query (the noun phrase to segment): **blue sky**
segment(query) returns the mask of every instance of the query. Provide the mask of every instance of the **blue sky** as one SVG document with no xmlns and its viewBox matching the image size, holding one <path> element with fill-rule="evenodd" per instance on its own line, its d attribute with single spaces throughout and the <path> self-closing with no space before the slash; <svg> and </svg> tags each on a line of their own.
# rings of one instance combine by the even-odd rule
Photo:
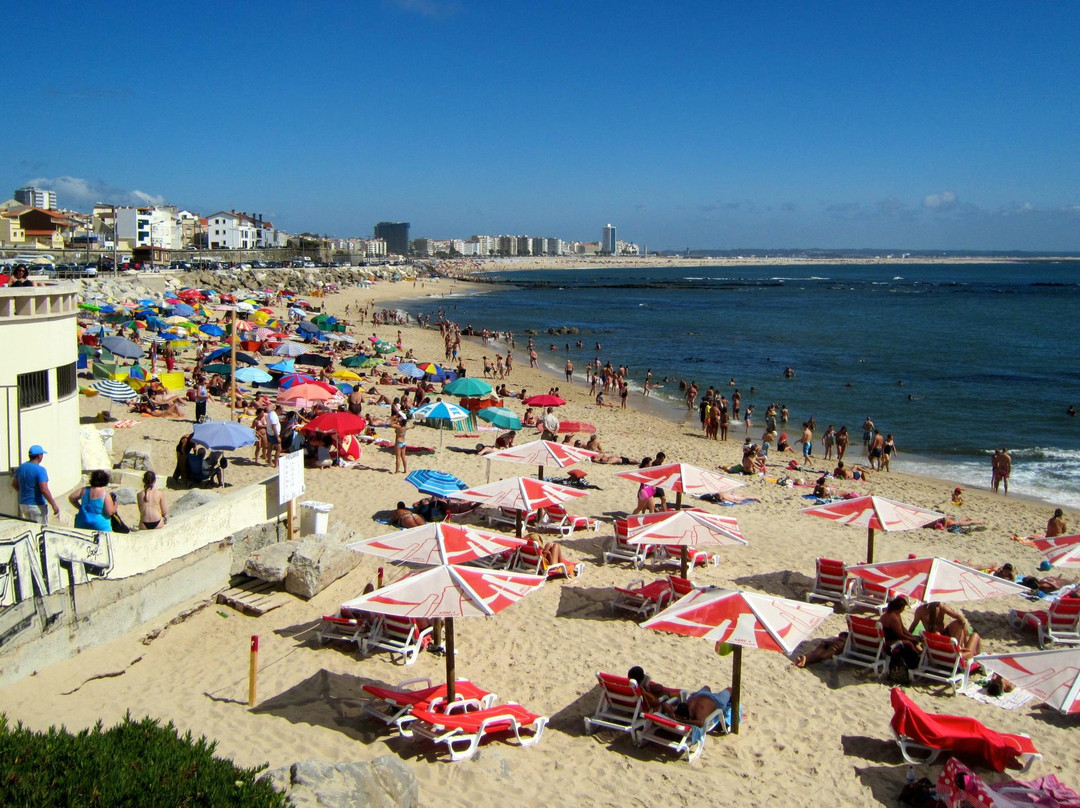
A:
<svg viewBox="0 0 1080 808">
<path fill-rule="evenodd" d="M 39 3 L 0 33 L 10 61 L 0 100 L 5 110 L 0 190 L 31 182 L 57 189 L 60 205 L 86 209 L 96 201 L 127 203 L 162 201 L 206 213 L 225 208 L 262 213 L 286 231 L 363 236 L 380 220 L 410 220 L 413 235 L 437 238 L 506 233 L 597 240 L 606 221 L 618 225 L 619 237 L 655 248 L 812 247 L 1080 251 L 1080 47 L 1080 4 L 1069 2 L 722 2 L 398 0 L 263 3 Z"/>
</svg>

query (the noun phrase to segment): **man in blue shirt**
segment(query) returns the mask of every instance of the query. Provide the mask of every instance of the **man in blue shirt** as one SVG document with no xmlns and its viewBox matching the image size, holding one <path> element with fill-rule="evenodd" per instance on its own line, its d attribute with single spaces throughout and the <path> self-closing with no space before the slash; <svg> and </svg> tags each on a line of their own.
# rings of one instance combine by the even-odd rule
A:
<svg viewBox="0 0 1080 808">
<path fill-rule="evenodd" d="M 41 463 L 46 452 L 40 445 L 32 445 L 29 450 L 29 460 L 19 466 L 12 480 L 12 485 L 18 492 L 20 514 L 21 518 L 47 525 L 48 515 L 47 505 L 51 506 L 54 515 L 59 517 L 59 508 L 49 488 L 47 472 Z"/>
</svg>

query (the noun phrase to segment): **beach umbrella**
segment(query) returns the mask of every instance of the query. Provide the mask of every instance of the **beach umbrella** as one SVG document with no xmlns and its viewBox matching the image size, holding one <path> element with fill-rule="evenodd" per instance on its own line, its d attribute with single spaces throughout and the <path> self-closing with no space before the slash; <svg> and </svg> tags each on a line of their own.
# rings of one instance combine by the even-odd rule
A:
<svg viewBox="0 0 1080 808">
<path fill-rule="evenodd" d="M 214 374 L 219 374 L 228 376 L 232 374 L 233 369 L 231 365 L 226 363 L 212 363 L 203 365 L 202 370 L 207 373 Z"/>
<path fill-rule="evenodd" d="M 188 317 L 192 316 L 195 310 L 191 305 L 184 303 L 180 303 L 172 306 L 172 314 Z"/>
<path fill-rule="evenodd" d="M 502 407 L 488 407 L 478 411 L 476 414 L 478 418 L 487 422 L 498 428 L 503 429 L 520 430 L 522 427 L 522 423 L 518 415 L 510 409 Z"/>
<path fill-rule="evenodd" d="M 539 407 L 554 407 L 566 405 L 566 401 L 557 395 L 545 394 L 541 394 L 532 396 L 525 400 L 524 404 L 528 406 Z"/>
<path fill-rule="evenodd" d="M 235 375 L 237 381 L 249 383 L 263 383 L 271 381 L 272 377 L 268 372 L 256 367 L 246 367 L 238 370 Z"/>
<path fill-rule="evenodd" d="M 132 387 L 125 383 L 109 380 L 100 380 L 89 385 L 101 395 L 113 402 L 117 401 L 122 402 L 130 401 L 138 399 L 139 395 Z M 108 411 L 111 413 L 111 403 Z"/>
<path fill-rule="evenodd" d="M 332 360 L 327 356 L 311 353 L 303 353 L 295 357 L 296 364 L 313 366 L 318 367 L 326 367 L 330 365 Z"/>
<path fill-rule="evenodd" d="M 374 346 L 376 351 L 380 354 L 384 354 L 396 352 L 397 349 L 395 345 L 384 341 L 378 341 Z"/>
<path fill-rule="evenodd" d="M 353 382 L 360 381 L 362 377 L 352 371 L 345 369 L 339 369 L 331 374 L 332 378 L 343 381 L 349 381 Z"/>
<path fill-rule="evenodd" d="M 746 485 L 745 484 L 712 471 L 704 470 L 688 464 L 675 463 L 615 473 L 616 476 L 636 482 L 676 492 L 676 508 L 681 508 L 683 492 L 698 496 L 706 494 L 718 495 Z"/>
<path fill-rule="evenodd" d="M 333 341 L 350 345 L 354 345 L 358 342 L 354 337 L 340 332 L 335 332 L 330 335 L 330 339 Z"/>
<path fill-rule="evenodd" d="M 176 341 L 182 339 L 182 336 L 176 333 L 165 331 L 167 332 L 162 332 L 158 335 L 158 339 L 165 341 Z"/>
<path fill-rule="evenodd" d="M 366 357 L 360 365 L 361 368 L 369 368 L 384 364 L 384 360 L 380 357 Z"/>
<path fill-rule="evenodd" d="M 748 543 L 743 536 L 735 518 L 713 514 L 697 509 L 691 509 L 649 514 L 632 515 L 627 520 L 628 525 L 627 544 L 662 545 L 666 547 L 679 546 L 681 556 L 681 577 L 687 578 L 689 560 L 688 548 L 727 545 L 744 545 Z"/>
<path fill-rule="evenodd" d="M 466 617 L 491 617 L 542 586 L 546 580 L 545 576 L 446 564 L 440 564 L 402 578 L 382 588 L 344 603 L 341 608 L 419 619 L 445 619 L 447 703 L 453 702 L 456 677 L 456 656 L 454 644 L 454 619 Z M 410 549 L 402 554 L 414 554 Z"/>
<path fill-rule="evenodd" d="M 399 363 L 396 368 L 398 372 L 411 378 L 418 379 L 422 378 L 426 375 L 424 371 L 420 370 L 418 366 L 412 363 Z"/>
<path fill-rule="evenodd" d="M 525 540 L 471 526 L 443 522 L 433 523 L 364 540 L 345 544 L 347 549 L 370 554 L 392 561 L 433 566 L 466 563 L 517 548 L 525 544 Z"/>
<path fill-rule="evenodd" d="M 483 380 L 471 377 L 461 377 L 446 385 L 443 389 L 444 393 L 460 397 L 476 397 L 485 396 L 491 393 L 493 389 L 491 385 Z"/>
<path fill-rule="evenodd" d="M 977 655 L 972 662 L 981 664 L 988 671 L 997 673 L 1020 688 L 1033 694 L 1051 707 L 1066 715 L 1080 714 L 1080 647 L 993 655 Z"/>
<path fill-rule="evenodd" d="M 115 313 L 120 310 L 115 306 L 111 304 L 106 304 L 99 307 L 100 313 L 111 314 Z"/>
<path fill-rule="evenodd" d="M 467 489 L 468 485 L 457 477 L 447 472 L 429 469 L 420 469 L 409 473 L 404 480 L 415 486 L 420 493 L 425 493 L 446 498 L 458 491 Z"/>
<path fill-rule="evenodd" d="M 367 421 L 360 416 L 347 412 L 332 412 L 320 414 L 302 427 L 302 431 L 313 432 L 334 432 L 343 436 L 363 432 L 367 425 Z"/>
<path fill-rule="evenodd" d="M 277 402 L 284 405 L 304 407 L 319 402 L 326 401 L 338 395 L 339 391 L 331 387 L 328 391 L 326 387 L 311 383 L 301 383 L 278 393 Z"/>
<path fill-rule="evenodd" d="M 364 363 L 371 358 L 363 354 L 357 354 L 352 356 L 348 357 L 341 361 L 342 366 L 347 368 L 366 367 Z"/>
<path fill-rule="evenodd" d="M 285 342 L 275 348 L 273 352 L 275 356 L 298 357 L 307 353 L 307 349 L 301 344 L 293 342 Z"/>
<path fill-rule="evenodd" d="M 273 329 L 265 327 L 255 328 L 254 335 L 256 341 L 265 341 L 271 338 L 274 333 L 275 333 Z"/>
<path fill-rule="evenodd" d="M 573 420 L 559 421 L 559 426 L 556 432 L 560 434 L 575 434 L 579 433 L 588 434 L 595 434 L 597 430 L 596 426 L 588 422 Z"/>
<path fill-rule="evenodd" d="M 207 421 L 200 424 L 195 424 L 192 429 L 194 442 L 203 445 L 212 450 L 234 450 L 244 446 L 253 445 L 256 440 L 254 430 L 235 422 L 229 421 Z"/>
<path fill-rule="evenodd" d="M 890 596 L 901 595 L 923 602 L 963 602 L 1014 594 L 1027 594 L 1030 590 L 1021 584 L 991 575 L 955 562 L 933 557 L 925 557 L 850 566 L 846 568 L 849 574 L 882 586 L 891 592 Z"/>
<path fill-rule="evenodd" d="M 444 373 L 443 368 L 436 364 L 431 362 L 417 364 L 417 367 L 426 375 L 438 376 Z"/>
<path fill-rule="evenodd" d="M 454 424 L 469 419 L 470 413 L 457 405 L 449 402 L 438 401 L 413 410 L 414 418 L 424 420 L 427 424 L 438 428 L 440 437 L 440 448 L 443 443 L 443 424 Z"/>
<path fill-rule="evenodd" d="M 117 336 L 110 336 L 102 338 L 102 346 L 113 354 L 125 358 L 135 359 L 144 356 L 144 351 L 139 345 L 123 337 Z"/>
<path fill-rule="evenodd" d="M 732 732 L 738 734 L 740 718 L 742 647 L 775 651 L 789 655 L 823 622 L 834 613 L 831 607 L 807 603 L 771 596 L 726 589 L 695 590 L 642 624 L 644 628 L 706 639 L 715 644 L 718 652 L 724 653 L 732 646 L 733 652 L 732 699 Z"/>
<path fill-rule="evenodd" d="M 82 302 L 77 304 L 79 309 L 80 309 L 92 312 L 99 312 L 101 308 L 97 305 L 92 303 Z"/>
<path fill-rule="evenodd" d="M 220 358 L 225 357 L 230 355 L 231 349 L 227 347 L 222 347 L 215 350 L 204 356 L 203 363 L 207 363 L 212 362 Z"/>
<path fill-rule="evenodd" d="M 297 372 L 292 372 L 282 376 L 279 380 L 279 387 L 282 389 L 287 389 L 298 384 L 302 384 L 317 381 L 315 377 L 308 374 Z"/>
<path fill-rule="evenodd" d="M 591 460 L 598 453 L 569 445 L 542 440 L 538 440 L 519 446 L 511 447 L 485 455 L 487 460 L 502 460 L 508 462 L 538 466 L 538 478 L 542 480 L 545 466 L 551 466 L 562 468 L 587 460 Z"/>
<path fill-rule="evenodd" d="M 877 496 L 871 495 L 850 499 L 837 501 L 802 509 L 798 513 L 820 517 L 867 529 L 867 563 L 873 562 L 875 530 L 900 531 L 918 528 L 944 518 L 944 514 Z"/>
<path fill-rule="evenodd" d="M 1033 540 L 1035 547 L 1041 551 L 1045 559 L 1049 561 L 1053 566 L 1062 567 L 1080 567 L 1080 535 L 1073 534 Z"/>
<path fill-rule="evenodd" d="M 294 362 L 290 359 L 286 359 L 268 366 L 268 370 L 285 374 L 295 372 L 295 367 Z"/>
<path fill-rule="evenodd" d="M 491 508 L 505 508 L 517 511 L 516 532 L 519 537 L 523 531 L 523 514 L 553 505 L 561 505 L 572 499 L 587 496 L 587 492 L 537 479 L 525 477 L 515 477 L 472 488 L 449 495 L 449 498 L 475 502 Z"/>
<path fill-rule="evenodd" d="M 147 377 L 145 369 L 136 364 L 129 369 L 128 376 L 129 378 L 141 381 L 145 381 Z"/>
<path fill-rule="evenodd" d="M 310 321 L 303 321 L 298 324 L 298 332 L 308 334 L 316 334 L 320 331 L 318 325 Z"/>
<path fill-rule="evenodd" d="M 211 323 L 205 323 L 199 326 L 198 325 L 198 330 L 203 333 L 213 337 L 222 337 L 225 333 L 225 329 L 217 324 Z"/>
</svg>

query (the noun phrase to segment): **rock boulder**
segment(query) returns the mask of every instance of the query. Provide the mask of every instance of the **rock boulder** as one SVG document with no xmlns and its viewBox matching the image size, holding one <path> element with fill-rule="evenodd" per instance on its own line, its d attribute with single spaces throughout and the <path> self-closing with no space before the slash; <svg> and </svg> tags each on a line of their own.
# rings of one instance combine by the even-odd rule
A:
<svg viewBox="0 0 1080 808">
<path fill-rule="evenodd" d="M 277 790 L 286 794 L 291 804 L 297 808 L 352 808 L 359 805 L 368 808 L 416 808 L 420 805 L 418 784 L 410 768 L 396 757 L 384 755 L 367 762 L 331 763 L 316 761 L 301 761 L 289 766 L 268 771 L 259 778 L 268 782 Z"/>
<path fill-rule="evenodd" d="M 309 538 L 302 541 L 290 561 L 285 583 L 286 591 L 303 598 L 309 599 L 333 582 L 355 568 L 360 562 L 359 554 L 344 548 L 337 541 L 325 542 Z"/>
<path fill-rule="evenodd" d="M 154 471 L 149 453 L 133 449 L 129 449 L 124 452 L 123 458 L 117 466 L 120 469 L 129 469 L 137 471 Z"/>
<path fill-rule="evenodd" d="M 244 568 L 245 574 L 268 582 L 278 582 L 285 581 L 290 569 L 290 561 L 300 546 L 299 542 L 284 541 L 266 546 L 256 551 L 247 558 Z"/>
</svg>

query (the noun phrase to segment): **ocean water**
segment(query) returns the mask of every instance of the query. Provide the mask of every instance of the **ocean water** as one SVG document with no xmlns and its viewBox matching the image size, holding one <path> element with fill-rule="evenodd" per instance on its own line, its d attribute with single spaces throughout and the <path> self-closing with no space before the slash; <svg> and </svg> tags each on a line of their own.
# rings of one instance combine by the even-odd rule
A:
<svg viewBox="0 0 1080 808">
<path fill-rule="evenodd" d="M 649 368 L 654 382 L 671 379 L 652 396 L 670 402 L 669 416 L 684 417 L 679 380 L 696 380 L 702 392 L 712 384 L 730 396 L 734 378 L 744 405 L 755 404 L 753 438 L 758 439 L 769 402 L 785 403 L 790 411 L 789 433 L 813 415 L 820 436 L 828 425 L 848 425 L 855 457 L 861 449 L 861 422 L 870 414 L 879 430 L 894 434 L 900 454 L 895 466 L 987 488 L 993 447 L 1007 446 L 1014 459 L 1010 491 L 1080 508 L 1080 418 L 1066 415 L 1068 405 L 1080 405 L 1080 261 L 1009 264 L 825 265 L 554 270 L 492 273 L 490 292 L 440 301 L 450 317 L 463 325 L 515 332 L 517 362 L 526 363 L 527 330 L 532 329 L 543 362 L 561 371 L 568 343 L 578 373 L 599 353 L 601 360 L 630 366 L 632 383 L 639 388 Z M 411 313 L 434 313 L 439 303 L 421 300 L 402 304 Z M 577 336 L 550 336 L 546 330 L 563 326 L 579 328 Z M 788 364 L 797 372 L 791 380 L 782 375 Z"/>
</svg>

